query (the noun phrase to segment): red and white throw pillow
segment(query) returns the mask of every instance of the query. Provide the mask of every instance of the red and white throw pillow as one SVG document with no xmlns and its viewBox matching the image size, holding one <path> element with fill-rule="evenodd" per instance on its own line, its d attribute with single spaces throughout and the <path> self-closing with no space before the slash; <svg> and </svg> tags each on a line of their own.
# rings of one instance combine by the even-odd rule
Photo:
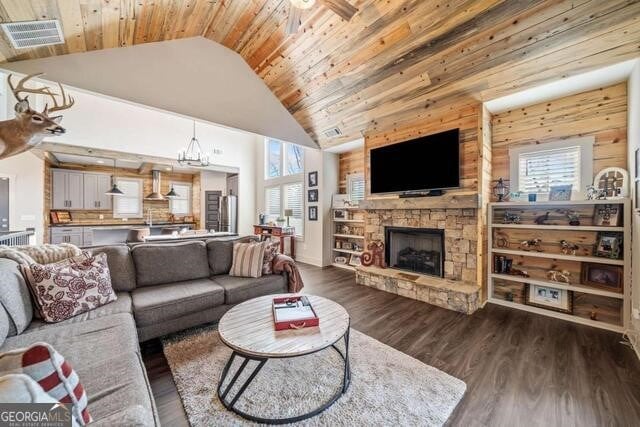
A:
<svg viewBox="0 0 640 427">
<path fill-rule="evenodd" d="M 106 254 L 102 253 L 92 256 L 87 251 L 79 256 L 50 264 L 39 264 L 35 263 L 28 266 L 22 266 L 22 270 L 33 296 L 40 315 L 44 321 L 52 323 L 62 321 L 116 300 L 116 295 L 112 287 Z"/>
<path fill-rule="evenodd" d="M 82 425 L 90 423 L 92 419 L 87 409 L 88 403 L 87 395 L 76 373 L 71 366 L 53 347 L 46 343 L 36 343 L 27 348 L 15 350 L 0 354 L 0 375 L 15 374 L 23 374 L 27 375 L 37 382 L 47 394 L 61 403 L 72 405 L 72 411 L 75 419 Z"/>
<path fill-rule="evenodd" d="M 279 240 L 272 240 L 265 243 L 265 249 L 263 262 L 262 275 L 268 275 L 273 274 L 273 260 L 278 253 L 280 245 Z"/>
</svg>

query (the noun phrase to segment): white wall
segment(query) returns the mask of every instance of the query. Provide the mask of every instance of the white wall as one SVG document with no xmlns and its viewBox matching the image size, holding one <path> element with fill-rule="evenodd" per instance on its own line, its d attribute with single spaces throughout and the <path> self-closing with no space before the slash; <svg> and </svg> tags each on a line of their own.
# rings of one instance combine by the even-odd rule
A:
<svg viewBox="0 0 640 427">
<path fill-rule="evenodd" d="M 640 61 L 635 65 L 628 82 L 628 169 L 632 177 L 635 169 L 635 150 L 640 148 Z M 640 310 L 640 213 L 633 211 L 632 234 L 632 309 Z M 632 317 L 632 328 L 634 328 L 637 334 L 635 343 L 637 352 L 640 356 L 640 319 L 636 319 Z M 635 191 L 631 191 L 632 197 L 635 197 Z M 632 182 L 632 190 L 636 184 Z"/>
<path fill-rule="evenodd" d="M 0 160 L 0 176 L 10 178 L 10 214 L 9 221 L 11 230 L 16 231 L 32 227 L 36 229 L 37 242 L 42 243 L 43 232 L 44 192 L 44 161 L 32 154 L 28 152 L 6 159 Z"/>
<path fill-rule="evenodd" d="M 304 159 L 305 171 L 303 179 L 305 187 L 304 196 L 304 237 L 296 240 L 296 260 L 302 262 L 318 266 L 325 266 L 331 264 L 331 255 L 330 251 L 331 241 L 330 233 L 331 225 L 329 221 L 331 197 L 333 193 L 337 192 L 338 176 L 338 155 L 304 147 Z M 254 218 L 257 222 L 257 214 L 265 210 L 264 189 L 267 183 L 264 177 L 264 140 L 255 149 L 256 159 L 256 214 Z M 319 209 L 318 216 L 318 221 L 309 221 L 307 196 L 308 172 L 318 171 L 318 184 L 319 198 L 317 205 Z"/>
</svg>

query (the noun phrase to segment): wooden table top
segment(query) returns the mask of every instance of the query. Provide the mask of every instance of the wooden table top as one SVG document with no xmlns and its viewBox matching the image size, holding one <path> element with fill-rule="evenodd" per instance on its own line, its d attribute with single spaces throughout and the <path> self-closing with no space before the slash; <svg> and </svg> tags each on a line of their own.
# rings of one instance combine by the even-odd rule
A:
<svg viewBox="0 0 640 427">
<path fill-rule="evenodd" d="M 336 342 L 345 334 L 349 325 L 349 315 L 342 306 L 328 299 L 322 297 L 307 295 L 320 320 L 319 326 L 292 330 L 275 331 L 273 319 L 272 306 L 272 299 L 279 296 L 290 296 L 298 294 L 282 294 L 259 297 L 242 303 L 232 308 L 223 316 L 219 322 L 218 328 L 221 339 L 227 346 L 241 353 L 258 357 L 290 357 L 309 354 L 327 347 Z"/>
</svg>

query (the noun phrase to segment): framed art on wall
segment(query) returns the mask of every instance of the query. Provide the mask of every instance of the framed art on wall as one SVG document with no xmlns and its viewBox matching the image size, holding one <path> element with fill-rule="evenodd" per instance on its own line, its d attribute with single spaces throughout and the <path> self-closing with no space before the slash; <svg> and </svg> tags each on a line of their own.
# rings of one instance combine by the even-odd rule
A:
<svg viewBox="0 0 640 427">
<path fill-rule="evenodd" d="M 319 196 L 318 189 L 310 189 L 312 190 L 308 190 L 308 202 L 313 203 L 318 202 Z"/>
<path fill-rule="evenodd" d="M 308 209 L 308 219 L 311 221 L 317 221 L 318 219 L 318 207 L 316 206 L 309 206 Z"/>
<path fill-rule="evenodd" d="M 318 186 L 318 171 L 308 172 L 308 187 L 314 187 Z"/>
</svg>

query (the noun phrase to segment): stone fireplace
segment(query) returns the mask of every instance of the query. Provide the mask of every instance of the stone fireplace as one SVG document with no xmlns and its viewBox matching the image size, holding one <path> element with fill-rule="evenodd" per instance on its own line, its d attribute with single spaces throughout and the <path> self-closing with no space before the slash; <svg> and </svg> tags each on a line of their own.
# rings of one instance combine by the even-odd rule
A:
<svg viewBox="0 0 640 427">
<path fill-rule="evenodd" d="M 388 199 L 368 200 L 363 203 L 365 211 L 365 246 L 371 241 L 383 241 L 385 245 L 385 261 L 390 268 L 358 267 L 356 275 L 357 283 L 468 314 L 472 313 L 478 308 L 480 287 L 478 280 L 478 209 L 469 207 L 453 208 L 443 207 L 436 199 L 426 198 L 422 199 Z M 467 204 L 477 204 L 477 196 Z M 440 204 L 436 207 L 422 205 Z M 449 200 L 449 205 L 455 204 Z"/>
<path fill-rule="evenodd" d="M 444 277 L 444 230 L 425 228 L 395 227 L 385 227 L 385 261 L 389 267 L 407 271 L 439 277 Z"/>
</svg>

